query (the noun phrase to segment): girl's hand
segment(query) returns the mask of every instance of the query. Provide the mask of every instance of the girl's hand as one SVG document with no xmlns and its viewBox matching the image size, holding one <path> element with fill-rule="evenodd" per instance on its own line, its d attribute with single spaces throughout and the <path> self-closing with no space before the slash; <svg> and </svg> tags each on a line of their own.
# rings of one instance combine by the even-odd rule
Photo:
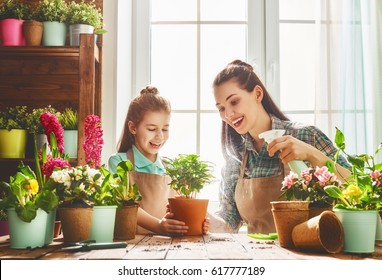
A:
<svg viewBox="0 0 382 280">
<path fill-rule="evenodd" d="M 159 221 L 159 224 L 160 232 L 167 235 L 182 235 L 188 232 L 188 226 L 185 225 L 185 223 L 174 219 L 170 219 L 172 218 L 174 214 L 169 212 L 167 212 L 163 218 Z"/>
<path fill-rule="evenodd" d="M 267 150 L 270 156 L 272 156 L 278 151 L 280 151 L 279 157 L 284 165 L 293 160 L 305 160 L 309 161 L 309 158 L 313 156 L 316 152 L 320 153 L 316 148 L 304 142 L 297 139 L 290 135 L 285 135 L 275 139 L 267 145 Z"/>
</svg>

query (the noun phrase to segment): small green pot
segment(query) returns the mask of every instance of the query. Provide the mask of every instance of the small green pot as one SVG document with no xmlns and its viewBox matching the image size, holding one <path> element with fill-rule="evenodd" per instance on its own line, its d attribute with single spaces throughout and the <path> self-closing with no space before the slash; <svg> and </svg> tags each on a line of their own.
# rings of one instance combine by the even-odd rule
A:
<svg viewBox="0 0 382 280">
<path fill-rule="evenodd" d="M 90 240 L 96 240 L 97 243 L 113 242 L 114 232 L 115 220 L 117 205 L 111 206 L 94 206 L 94 209 L 92 219 L 90 234 Z"/>
<path fill-rule="evenodd" d="M 27 131 L 24 129 L 13 129 L 9 131 L 5 129 L 0 129 L 0 158 L 25 158 L 26 147 L 27 139 Z"/>
<path fill-rule="evenodd" d="M 375 242 L 378 210 L 363 210 L 355 211 L 339 209 L 334 209 L 335 213 L 343 225 L 345 238 L 343 251 L 351 253 L 373 253 L 375 249 Z"/>
</svg>

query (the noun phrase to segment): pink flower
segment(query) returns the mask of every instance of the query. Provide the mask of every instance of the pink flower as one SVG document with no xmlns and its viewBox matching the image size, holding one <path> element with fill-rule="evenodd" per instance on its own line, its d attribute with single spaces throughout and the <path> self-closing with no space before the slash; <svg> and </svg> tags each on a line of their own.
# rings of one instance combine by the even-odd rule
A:
<svg viewBox="0 0 382 280">
<path fill-rule="evenodd" d="M 296 179 L 298 179 L 298 175 L 295 173 L 291 171 L 289 175 L 285 176 L 283 181 L 282 184 L 283 186 L 288 188 L 288 189 L 292 187 L 295 180 Z"/>
<path fill-rule="evenodd" d="M 326 166 L 322 166 L 324 167 L 316 167 L 314 174 L 317 178 L 320 186 L 322 187 L 326 185 L 333 180 L 337 180 L 335 175 L 334 175 L 330 172 Z"/>
<path fill-rule="evenodd" d="M 306 182 L 304 183 L 308 184 L 310 184 L 308 183 L 312 180 L 313 176 L 311 172 L 314 169 L 310 168 L 308 168 L 304 170 L 301 172 L 301 176 Z"/>
<path fill-rule="evenodd" d="M 381 185 L 382 183 L 382 173 L 378 170 L 374 170 L 376 171 L 371 171 L 370 173 L 370 177 L 371 177 L 373 181 L 377 182 L 377 185 Z"/>
<path fill-rule="evenodd" d="M 100 118 L 96 115 L 90 115 L 85 118 L 85 140 L 83 144 L 83 148 L 85 153 L 85 160 L 91 167 L 95 168 L 99 168 L 101 165 L 101 159 L 102 147 L 104 143 L 103 138 L 103 133 Z"/>
<path fill-rule="evenodd" d="M 49 178 L 53 172 L 55 168 L 60 168 L 71 167 L 69 163 L 65 160 L 61 158 L 51 158 L 51 157 L 42 165 L 41 170 L 42 168 L 42 173 L 48 177 Z"/>
<path fill-rule="evenodd" d="M 50 136 L 52 132 L 54 134 L 57 142 L 57 147 L 60 153 L 64 153 L 64 142 L 63 129 L 59 121 L 55 115 L 51 113 L 46 111 L 46 112 L 42 113 L 39 119 L 41 124 L 45 131 L 48 141 L 50 147 L 52 148 Z"/>
</svg>

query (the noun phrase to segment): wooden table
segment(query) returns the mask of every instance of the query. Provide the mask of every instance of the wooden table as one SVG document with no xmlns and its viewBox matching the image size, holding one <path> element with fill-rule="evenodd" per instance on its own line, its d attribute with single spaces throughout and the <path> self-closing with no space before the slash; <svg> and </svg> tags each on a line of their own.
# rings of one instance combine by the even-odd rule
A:
<svg viewBox="0 0 382 280">
<path fill-rule="evenodd" d="M 43 248 L 31 249 L 10 249 L 8 236 L 0 237 L 0 259 L 5 260 L 10 259 L 14 260 L 18 259 L 31 260 L 35 259 L 44 260 L 98 260 L 102 259 L 119 260 L 235 260 L 330 260 L 334 259 L 351 260 L 382 260 L 382 242 L 376 242 L 376 251 L 372 254 L 350 254 L 346 253 L 332 254 L 305 252 L 297 250 L 291 250 L 280 247 L 277 241 L 270 241 L 253 239 L 245 234 L 212 233 L 204 236 L 169 237 L 154 235 L 137 235 L 134 240 L 129 240 L 127 248 L 105 249 L 93 250 L 84 252 L 80 251 L 71 251 L 63 250 L 62 238 L 55 239 L 53 243 Z"/>
</svg>

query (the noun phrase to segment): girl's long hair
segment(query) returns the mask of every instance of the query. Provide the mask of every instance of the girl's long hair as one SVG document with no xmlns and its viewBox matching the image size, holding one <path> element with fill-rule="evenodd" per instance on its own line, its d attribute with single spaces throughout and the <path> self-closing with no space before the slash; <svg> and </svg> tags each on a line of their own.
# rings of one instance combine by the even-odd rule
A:
<svg viewBox="0 0 382 280">
<path fill-rule="evenodd" d="M 273 115 L 282 120 L 290 120 L 278 107 L 274 102 L 263 84 L 259 78 L 255 73 L 252 66 L 240 60 L 235 60 L 230 63 L 219 73 L 218 73 L 213 82 L 213 86 L 214 88 L 230 80 L 236 81 L 242 89 L 246 90 L 250 94 L 257 85 L 261 87 L 263 91 L 263 95 L 262 104 L 267 113 Z M 223 150 L 223 154 L 225 158 L 233 156 L 239 160 L 241 160 L 241 153 L 244 149 L 242 136 L 239 134 L 230 126 L 226 122 L 222 121 L 221 142 Z"/>
<path fill-rule="evenodd" d="M 154 112 L 163 111 L 169 114 L 171 113 L 171 107 L 170 103 L 167 99 L 160 95 L 158 89 L 152 86 L 147 86 L 141 90 L 139 95 L 132 100 L 129 107 L 125 121 L 123 131 L 119 140 L 117 144 L 117 151 L 121 153 L 126 152 L 130 149 L 135 142 L 134 135 L 130 131 L 128 125 L 129 121 L 133 122 L 135 126 L 138 126 L 142 120 L 146 112 L 150 111 Z"/>
</svg>

